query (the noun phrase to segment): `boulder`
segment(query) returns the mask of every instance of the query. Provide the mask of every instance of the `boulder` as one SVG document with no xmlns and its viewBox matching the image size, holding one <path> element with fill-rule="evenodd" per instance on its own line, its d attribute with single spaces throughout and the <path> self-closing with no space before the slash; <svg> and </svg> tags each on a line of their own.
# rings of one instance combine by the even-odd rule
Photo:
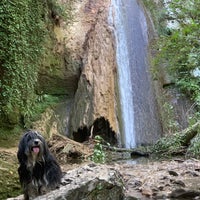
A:
<svg viewBox="0 0 200 200">
<path fill-rule="evenodd" d="M 81 167 L 68 171 L 64 176 L 62 180 L 62 185 L 60 188 L 50 192 L 45 195 L 35 198 L 35 200 L 74 200 L 90 200 L 88 199 L 97 200 L 114 200 L 112 199 L 119 200 L 124 199 L 124 186 L 122 177 L 118 171 L 113 168 L 109 166 L 103 165 L 98 165 L 91 163 Z M 22 196 L 15 198 L 11 198 L 8 200 L 22 200 Z"/>
<path fill-rule="evenodd" d="M 184 199 L 199 199 L 200 195 L 200 192 L 199 191 L 184 189 L 180 188 L 182 189 L 176 189 L 171 192 L 170 196 L 171 198 L 175 198 L 179 199 L 177 198 Z"/>
<path fill-rule="evenodd" d="M 47 200 L 45 199 L 52 200 L 56 199 L 59 200 L 77 200 L 81 199 L 83 200 L 87 200 L 91 199 L 95 200 L 99 199 L 110 200 L 114 199 L 117 200 L 123 199 L 124 194 L 123 191 L 123 181 L 120 173 L 112 168 L 105 165 L 88 164 L 82 167 L 77 168 L 67 172 L 64 176 L 62 182 L 62 186 L 58 189 L 37 198 L 34 200 Z"/>
</svg>

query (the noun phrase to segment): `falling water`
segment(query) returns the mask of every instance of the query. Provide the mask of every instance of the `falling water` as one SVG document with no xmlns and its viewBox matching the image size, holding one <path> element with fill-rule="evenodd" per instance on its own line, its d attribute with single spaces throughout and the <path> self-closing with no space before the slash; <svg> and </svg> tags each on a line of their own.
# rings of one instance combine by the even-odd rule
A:
<svg viewBox="0 0 200 200">
<path fill-rule="evenodd" d="M 127 147 L 128 148 L 136 146 L 135 141 L 134 115 L 132 94 L 131 77 L 131 73 L 129 64 L 129 59 L 127 40 L 124 23 L 124 19 L 122 10 L 123 6 L 121 0 L 113 0 L 112 3 L 112 7 L 110 15 L 112 18 L 115 29 L 116 44 L 116 56 L 118 68 L 119 77 L 120 93 L 120 98 L 122 113 L 122 126 L 124 138 L 123 136 L 122 141 L 123 146 Z"/>
<path fill-rule="evenodd" d="M 154 92 L 152 87 L 152 83 L 149 73 L 148 56 L 147 46 L 148 48 L 148 31 L 146 19 L 143 10 L 136 0 L 112 0 L 112 4 L 110 10 L 109 22 L 114 26 L 114 29 L 116 41 L 116 58 L 118 67 L 120 96 L 122 115 L 122 145 L 127 148 L 131 148 L 141 144 L 149 144 L 156 140 L 160 136 L 161 130 L 161 125 L 159 121 L 158 112 Z"/>
</svg>

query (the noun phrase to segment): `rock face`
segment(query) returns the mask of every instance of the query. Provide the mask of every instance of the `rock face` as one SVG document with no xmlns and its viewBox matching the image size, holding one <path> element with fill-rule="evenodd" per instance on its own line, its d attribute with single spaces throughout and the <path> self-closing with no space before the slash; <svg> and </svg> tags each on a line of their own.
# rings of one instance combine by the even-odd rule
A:
<svg viewBox="0 0 200 200">
<path fill-rule="evenodd" d="M 69 118 L 68 120 L 68 118 L 67 111 L 69 108 L 71 104 L 71 101 L 65 100 L 66 101 L 62 102 L 59 103 L 55 106 L 47 108 L 41 115 L 39 120 L 32 122 L 31 127 L 32 125 L 32 129 L 34 129 L 42 133 L 45 138 L 50 138 L 55 134 L 59 134 L 63 135 L 63 133 L 65 133 Z"/>
<path fill-rule="evenodd" d="M 71 137 L 77 141 L 82 142 L 88 139 L 91 134 L 91 127 L 93 136 L 100 135 L 106 140 L 112 144 L 116 144 L 119 136 L 118 112 L 117 103 L 118 95 L 117 88 L 117 74 L 115 58 L 114 36 L 112 32 L 112 28 L 108 26 L 108 20 L 110 0 L 101 1 L 88 0 L 76 1 L 72 3 L 72 8 L 74 17 L 66 27 L 65 19 L 60 19 L 59 23 L 50 25 L 52 32 L 47 39 L 46 50 L 43 56 L 44 58 L 39 72 L 37 94 L 66 95 L 68 99 L 71 103 L 68 107 L 64 106 L 66 114 L 64 117 L 66 122 L 65 130 L 57 131 L 63 135 L 67 131 L 67 135 Z M 46 128 L 36 124 L 34 127 L 41 127 L 42 133 L 47 129 L 57 129 L 58 125 L 52 122 L 52 120 L 48 120 L 54 127 L 51 126 Z M 69 3 L 68 0 L 57 1 L 63 8 Z M 45 117 L 43 121 L 47 121 Z"/>
<path fill-rule="evenodd" d="M 108 24 L 109 7 L 110 1 L 108 0 L 100 2 L 90 0 L 81 7 L 80 11 L 83 15 L 78 24 L 77 35 L 79 35 L 79 27 L 86 27 L 80 29 L 81 32 L 87 30 L 84 40 L 78 42 L 83 44 L 83 56 L 82 60 L 83 64 L 82 71 L 78 85 L 78 88 L 75 95 L 74 104 L 71 111 L 70 124 L 70 135 L 78 138 L 82 138 L 83 141 L 89 138 L 90 133 L 90 129 L 94 124 L 93 131 L 93 135 L 97 134 L 97 131 L 101 129 L 98 133 L 100 135 L 104 134 L 106 131 L 108 136 L 109 135 L 111 143 L 115 143 L 117 139 L 119 131 L 119 127 L 117 117 L 117 108 L 116 75 L 116 69 L 114 40 L 112 30 Z"/>
<path fill-rule="evenodd" d="M 46 40 L 45 49 L 39 72 L 38 78 L 38 82 L 37 91 L 39 94 L 64 95 L 68 96 L 73 97 L 76 90 L 78 81 L 80 74 L 80 59 L 76 59 L 72 54 L 72 50 L 67 46 L 66 38 L 68 38 L 68 34 L 66 31 L 68 28 L 66 19 L 61 19 L 59 15 L 59 22 L 55 23 L 55 19 L 53 18 L 53 14 L 55 11 L 53 9 L 48 12 L 51 17 L 50 21 L 47 25 L 49 30 Z M 65 1 L 59 1 L 61 7 L 65 8 L 67 4 L 71 4 L 71 2 Z M 66 15 L 70 15 L 71 11 L 67 11 Z"/>
<path fill-rule="evenodd" d="M 84 166 L 67 172 L 63 178 L 62 182 L 62 186 L 58 189 L 37 198 L 34 200 L 56 200 L 54 199 L 61 200 L 76 200 L 80 199 L 83 200 L 87 200 L 91 199 L 96 200 L 100 199 L 107 200 L 114 200 L 112 199 L 118 200 L 123 199 L 123 182 L 119 172 L 109 167 L 102 165 L 89 164 L 89 165 Z"/>
</svg>

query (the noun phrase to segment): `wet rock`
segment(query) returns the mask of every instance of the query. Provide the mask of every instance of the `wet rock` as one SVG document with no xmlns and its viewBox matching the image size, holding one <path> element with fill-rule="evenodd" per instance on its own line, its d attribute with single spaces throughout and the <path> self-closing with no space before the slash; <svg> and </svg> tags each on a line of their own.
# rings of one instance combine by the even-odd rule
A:
<svg viewBox="0 0 200 200">
<path fill-rule="evenodd" d="M 179 163 L 183 163 L 185 161 L 182 159 L 177 159 L 179 158 L 173 160 Z"/>
<path fill-rule="evenodd" d="M 171 198 L 177 198 L 188 199 L 195 198 L 199 196 L 200 196 L 200 192 L 198 191 L 192 190 L 180 189 L 176 189 L 172 191 L 170 195 Z"/>
<path fill-rule="evenodd" d="M 200 176 L 199 175 L 198 173 L 194 171 L 189 170 L 185 172 L 186 174 L 196 177 Z"/>
<path fill-rule="evenodd" d="M 164 185 L 159 185 L 158 188 L 161 192 L 164 188 Z"/>
<path fill-rule="evenodd" d="M 183 187 L 185 187 L 186 186 L 184 182 L 180 180 L 174 180 L 172 183 L 179 185 Z"/>
<path fill-rule="evenodd" d="M 133 183 L 133 187 L 138 187 L 142 186 L 142 182 L 138 180 L 135 180 Z"/>
<path fill-rule="evenodd" d="M 178 173 L 172 170 L 170 170 L 168 171 L 170 175 L 174 176 L 178 176 Z"/>
<path fill-rule="evenodd" d="M 153 194 L 152 190 L 149 188 L 143 188 L 142 191 L 141 191 L 144 196 L 151 197 Z"/>
<path fill-rule="evenodd" d="M 140 200 L 138 198 L 130 196 L 127 197 L 126 196 L 124 200 Z"/>
<path fill-rule="evenodd" d="M 168 176 L 164 176 L 159 179 L 161 180 L 169 180 L 169 177 Z"/>
<path fill-rule="evenodd" d="M 200 168 L 195 168 L 195 171 L 200 172 Z"/>
</svg>

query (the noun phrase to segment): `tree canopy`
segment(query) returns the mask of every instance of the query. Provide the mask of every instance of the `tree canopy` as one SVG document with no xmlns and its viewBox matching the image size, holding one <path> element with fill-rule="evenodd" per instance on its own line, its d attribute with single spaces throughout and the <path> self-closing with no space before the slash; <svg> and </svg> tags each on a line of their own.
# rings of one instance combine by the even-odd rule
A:
<svg viewBox="0 0 200 200">
<path fill-rule="evenodd" d="M 168 8 L 168 19 L 175 24 L 173 27 L 168 27 L 169 31 L 164 35 L 161 36 L 160 45 L 160 49 L 159 58 L 167 63 L 168 70 L 175 79 L 175 84 L 189 96 L 196 104 L 196 105 L 200 106 L 200 36 L 200 4 L 199 0 L 193 0 L 189 1 L 185 0 L 170 0 L 167 6 Z"/>
</svg>

